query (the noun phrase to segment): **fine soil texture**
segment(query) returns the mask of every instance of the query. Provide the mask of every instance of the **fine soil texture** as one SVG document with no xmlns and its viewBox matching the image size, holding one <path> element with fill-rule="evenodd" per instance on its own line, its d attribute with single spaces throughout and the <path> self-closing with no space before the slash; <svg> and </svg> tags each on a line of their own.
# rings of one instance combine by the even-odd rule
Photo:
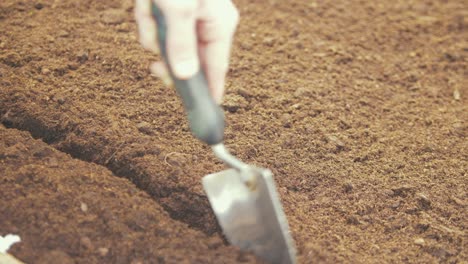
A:
<svg viewBox="0 0 468 264">
<path fill-rule="evenodd" d="M 223 105 L 227 120 L 225 143 L 234 154 L 247 162 L 272 169 L 297 248 L 298 263 L 465 263 L 468 258 L 468 142 L 466 138 L 468 130 L 468 57 L 467 4 L 465 0 L 325 1 L 235 0 L 241 19 L 235 38 Z M 0 234 L 16 233 L 23 239 L 8 252 L 26 263 L 260 263 L 258 259 L 227 244 L 213 214 L 201 185 L 201 177 L 226 167 L 212 155 L 210 148 L 197 141 L 190 133 L 182 105 L 175 91 L 150 74 L 148 66 L 159 57 L 143 50 L 138 43 L 132 0 L 81 1 L 63 0 L 20 1 L 2 0 L 0 6 L 0 153 Z"/>
<path fill-rule="evenodd" d="M 224 262 L 235 263 L 248 261 L 247 256 L 234 249 L 223 246 L 223 241 L 216 237 L 210 238 L 200 232 L 192 230 L 185 224 L 171 219 L 167 212 L 146 193 L 138 189 L 126 179 L 115 177 L 109 170 L 102 166 L 74 159 L 66 154 L 54 149 L 38 139 L 34 139 L 26 132 L 0 126 L 0 149 L 1 197 L 0 208 L 2 231 L 21 235 L 22 240 L 11 252 L 28 263 L 145 263 L 149 261 L 162 263 L 208 263 L 222 256 Z"/>
</svg>

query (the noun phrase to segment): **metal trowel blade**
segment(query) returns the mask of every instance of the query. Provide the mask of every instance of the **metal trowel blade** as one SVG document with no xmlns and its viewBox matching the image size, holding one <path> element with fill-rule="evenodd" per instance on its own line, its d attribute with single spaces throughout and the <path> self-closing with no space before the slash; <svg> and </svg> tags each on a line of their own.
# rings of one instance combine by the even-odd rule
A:
<svg viewBox="0 0 468 264">
<path fill-rule="evenodd" d="M 246 251 L 251 251 L 258 256 L 272 263 L 295 263 L 295 250 L 293 241 L 289 232 L 288 224 L 277 193 L 272 174 L 269 170 L 265 169 L 255 168 L 254 179 L 255 184 L 251 186 L 245 184 L 239 172 L 233 168 L 216 173 L 207 175 L 202 179 L 202 183 L 216 217 L 225 235 L 230 243 Z"/>
</svg>

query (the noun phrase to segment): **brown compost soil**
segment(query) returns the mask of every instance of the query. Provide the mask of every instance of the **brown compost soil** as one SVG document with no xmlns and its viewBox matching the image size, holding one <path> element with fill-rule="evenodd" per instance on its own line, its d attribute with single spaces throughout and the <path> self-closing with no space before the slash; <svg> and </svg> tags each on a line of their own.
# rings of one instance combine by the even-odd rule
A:
<svg viewBox="0 0 468 264">
<path fill-rule="evenodd" d="M 439 1 L 420 0 L 370 1 L 349 0 L 331 1 L 258 1 L 236 0 L 242 19 L 236 34 L 224 105 L 227 120 L 226 145 L 240 158 L 273 171 L 297 247 L 299 263 L 465 263 L 468 258 L 468 140 L 468 68 L 467 3 L 463 0 Z M 209 263 L 259 262 L 252 257 L 226 244 L 199 182 L 204 175 L 225 168 L 212 155 L 209 148 L 196 141 L 190 134 L 180 101 L 175 92 L 149 73 L 148 66 L 157 56 L 144 51 L 138 44 L 131 0 L 82 1 L 58 0 L 27 1 L 1 0 L 0 6 L 0 120 L 5 127 L 0 128 L 0 234 L 17 233 L 24 239 L 9 252 L 28 263 Z"/>
<path fill-rule="evenodd" d="M 0 213 L 2 217 L 2 233 L 8 232 L 20 235 L 23 241 L 17 244 L 11 252 L 28 263 L 143 263 L 149 261 L 161 263 L 208 263 L 222 255 L 225 262 L 236 263 L 240 261 L 247 261 L 252 258 L 224 245 L 220 238 L 212 238 L 188 228 L 186 224 L 172 220 L 166 211 L 146 193 L 140 190 L 126 179 L 115 177 L 109 170 L 102 166 L 74 159 L 64 153 L 54 149 L 43 142 L 33 138 L 26 132 L 0 126 L 1 187 Z"/>
</svg>

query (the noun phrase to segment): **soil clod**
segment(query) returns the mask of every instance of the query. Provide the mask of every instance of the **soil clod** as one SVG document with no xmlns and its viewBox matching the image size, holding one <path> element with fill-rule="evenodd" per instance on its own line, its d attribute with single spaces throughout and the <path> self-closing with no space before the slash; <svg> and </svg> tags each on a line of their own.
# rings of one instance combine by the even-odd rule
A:
<svg viewBox="0 0 468 264">
<path fill-rule="evenodd" d="M 40 10 L 44 8 L 44 5 L 42 3 L 38 2 L 39 3 L 35 3 L 34 6 L 37 10 Z"/>
<path fill-rule="evenodd" d="M 103 11 L 101 15 L 101 21 L 106 24 L 120 24 L 124 22 L 127 18 L 127 14 L 124 10 L 118 9 L 109 9 L 104 11 Z"/>
<path fill-rule="evenodd" d="M 92 251 L 94 247 L 92 242 L 90 238 L 86 236 L 82 237 L 81 236 L 80 242 L 81 246 L 85 249 L 91 251 Z"/>
<path fill-rule="evenodd" d="M 141 132 L 150 135 L 153 133 L 152 125 L 149 123 L 144 121 L 139 123 L 138 123 L 136 127 Z"/>
<path fill-rule="evenodd" d="M 343 187 L 345 192 L 348 193 L 352 192 L 354 188 L 354 185 L 350 182 L 348 182 L 344 184 Z"/>
<path fill-rule="evenodd" d="M 427 197 L 426 195 L 422 194 L 418 194 L 417 196 L 417 200 L 419 208 L 422 210 L 427 210 L 431 208 L 431 202 Z"/>
</svg>

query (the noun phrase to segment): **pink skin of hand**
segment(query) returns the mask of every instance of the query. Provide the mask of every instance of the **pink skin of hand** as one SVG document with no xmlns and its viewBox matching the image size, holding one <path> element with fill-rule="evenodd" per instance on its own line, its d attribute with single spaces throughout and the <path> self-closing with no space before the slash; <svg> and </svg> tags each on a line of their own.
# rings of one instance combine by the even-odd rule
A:
<svg viewBox="0 0 468 264">
<path fill-rule="evenodd" d="M 167 48 L 169 62 L 176 77 L 182 79 L 188 79 L 198 72 L 200 65 L 204 69 L 212 96 L 220 104 L 224 93 L 225 79 L 229 64 L 229 60 L 233 37 L 239 20 L 239 14 L 233 3 L 229 0 L 136 0 L 135 15 L 138 26 L 140 43 L 147 49 L 153 52 L 158 52 L 156 23 L 151 14 L 151 1 L 155 3 L 161 10 L 167 21 Z M 167 81 L 167 69 L 163 62 L 155 62 L 150 68 L 153 74 Z"/>
</svg>

